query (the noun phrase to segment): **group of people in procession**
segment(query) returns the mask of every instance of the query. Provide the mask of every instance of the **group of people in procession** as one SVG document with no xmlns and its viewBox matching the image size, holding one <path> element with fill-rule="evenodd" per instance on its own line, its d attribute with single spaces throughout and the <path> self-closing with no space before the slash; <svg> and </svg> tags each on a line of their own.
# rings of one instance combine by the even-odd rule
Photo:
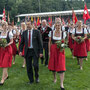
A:
<svg viewBox="0 0 90 90">
<path fill-rule="evenodd" d="M 90 25 L 86 25 L 80 20 L 78 21 L 76 25 L 72 22 L 71 24 L 66 25 L 62 25 L 62 22 L 60 18 L 56 18 L 55 21 L 55 25 L 54 23 L 53 28 L 47 25 L 47 21 L 45 19 L 43 20 L 42 21 L 39 27 L 34 27 L 31 21 L 23 22 L 21 23 L 21 27 L 12 26 L 10 23 L 8 25 L 6 22 L 2 22 L 0 32 L 0 40 L 5 39 L 7 40 L 7 44 L 5 48 L 0 47 L 0 68 L 2 68 L 3 69 L 1 83 L 0 81 L 0 85 L 3 85 L 5 81 L 5 80 L 9 78 L 8 72 L 8 68 L 10 68 L 12 64 L 12 58 L 13 60 L 13 64 L 15 64 L 15 56 L 18 54 L 23 57 L 24 60 L 23 63 L 22 67 L 24 68 L 26 64 L 27 72 L 27 73 L 29 80 L 28 84 L 32 84 L 34 81 L 33 70 L 33 68 L 34 66 L 35 78 L 36 83 L 39 83 L 39 57 L 41 60 L 41 64 L 45 64 L 46 68 L 47 66 L 49 70 L 53 72 L 54 81 L 52 82 L 56 83 L 57 79 L 56 77 L 56 73 L 57 71 L 60 75 L 60 86 L 61 90 L 65 90 L 63 83 L 64 81 L 64 77 L 66 69 L 65 64 L 65 50 L 60 51 L 60 48 L 57 48 L 57 46 L 56 42 L 62 40 L 65 42 L 67 39 L 68 41 L 68 47 L 70 48 L 72 55 L 73 58 L 77 57 L 77 61 L 80 66 L 80 70 L 83 70 L 83 59 L 88 60 L 87 57 L 88 53 L 90 50 L 90 40 L 87 36 L 89 33 L 90 35 Z M 83 37 L 83 38 L 80 44 L 77 41 L 77 37 L 79 38 Z M 43 50 L 45 50 L 45 57 L 43 54 Z M 18 50 L 16 45 L 16 44 L 18 45 Z"/>
</svg>

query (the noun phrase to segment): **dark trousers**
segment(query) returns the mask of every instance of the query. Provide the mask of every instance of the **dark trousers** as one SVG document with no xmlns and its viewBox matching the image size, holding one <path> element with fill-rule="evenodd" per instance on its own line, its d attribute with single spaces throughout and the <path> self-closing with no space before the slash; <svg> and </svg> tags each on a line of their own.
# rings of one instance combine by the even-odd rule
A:
<svg viewBox="0 0 90 90">
<path fill-rule="evenodd" d="M 33 72 L 33 67 L 34 65 L 35 77 L 37 80 L 39 76 L 39 74 L 38 76 L 39 66 L 39 60 L 38 62 L 39 58 L 40 57 L 37 57 L 34 51 L 34 49 L 28 49 L 26 58 L 26 62 L 27 72 L 28 77 L 31 83 L 32 82 L 34 81 Z"/>
<path fill-rule="evenodd" d="M 43 47 L 45 50 L 45 65 L 48 65 L 48 42 L 44 42 L 46 43 L 43 43 Z M 41 58 L 41 62 L 43 65 L 44 58 Z"/>
</svg>

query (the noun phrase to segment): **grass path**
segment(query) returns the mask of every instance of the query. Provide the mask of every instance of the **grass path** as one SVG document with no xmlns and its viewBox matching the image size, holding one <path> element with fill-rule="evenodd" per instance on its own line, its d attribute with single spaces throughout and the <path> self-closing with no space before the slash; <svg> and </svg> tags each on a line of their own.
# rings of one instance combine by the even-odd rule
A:
<svg viewBox="0 0 90 90">
<path fill-rule="evenodd" d="M 57 79 L 58 79 L 56 84 L 53 83 L 52 80 L 53 82 L 53 77 L 52 72 L 49 71 L 48 68 L 47 68 L 43 65 L 40 64 L 40 68 L 39 73 L 40 78 L 38 79 L 40 79 L 40 83 L 38 84 L 35 83 L 31 85 L 27 85 L 26 82 L 28 82 L 28 78 L 27 76 L 26 69 L 21 68 L 23 62 L 23 58 L 19 56 L 17 56 L 16 59 L 16 63 L 17 64 L 13 65 L 12 66 L 9 70 L 9 76 L 10 78 L 6 81 L 5 82 L 3 86 L 0 86 L 0 90 L 60 90 L 60 84 L 59 75 L 57 72 Z M 71 53 L 69 49 L 66 49 L 66 66 L 67 70 L 65 74 L 65 76 L 64 85 L 66 90 L 90 90 L 90 51 L 88 54 L 88 61 L 86 61 L 84 60 L 83 64 L 83 68 L 84 70 L 82 71 L 80 70 L 78 64 L 77 66 L 77 62 L 76 59 L 72 59 Z M 0 78 L 1 80 L 2 73 L 2 69 L 0 69 Z"/>
</svg>

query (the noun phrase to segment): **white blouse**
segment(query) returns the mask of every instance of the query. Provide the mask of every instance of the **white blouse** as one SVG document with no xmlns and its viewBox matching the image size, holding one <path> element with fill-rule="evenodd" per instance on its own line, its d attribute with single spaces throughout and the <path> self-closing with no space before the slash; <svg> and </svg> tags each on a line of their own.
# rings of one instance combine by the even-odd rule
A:
<svg viewBox="0 0 90 90">
<path fill-rule="evenodd" d="M 76 30 L 76 33 L 80 34 L 83 33 L 83 30 L 80 31 L 80 32 Z M 84 34 L 87 34 L 87 29 L 85 27 L 84 30 Z M 75 34 L 75 29 L 74 27 L 72 34 Z"/>
<path fill-rule="evenodd" d="M 9 38 L 12 39 L 13 39 L 13 35 L 11 31 L 9 33 Z M 6 34 L 5 36 L 0 35 L 0 38 L 4 38 L 3 39 L 7 38 Z"/>
<path fill-rule="evenodd" d="M 56 30 L 54 30 L 53 33 L 53 39 L 56 40 L 61 40 L 62 39 L 62 35 L 61 33 L 60 37 L 58 37 L 54 36 L 54 34 Z M 66 37 L 66 32 L 63 32 L 63 39 L 67 38 Z M 51 37 L 51 31 L 50 31 L 48 36 Z"/>
<path fill-rule="evenodd" d="M 14 32 L 12 34 L 16 35 L 16 30 L 11 31 Z"/>
<path fill-rule="evenodd" d="M 69 27 L 68 32 L 69 33 L 73 33 L 73 30 L 75 30 L 75 29 L 71 30 Z"/>
</svg>

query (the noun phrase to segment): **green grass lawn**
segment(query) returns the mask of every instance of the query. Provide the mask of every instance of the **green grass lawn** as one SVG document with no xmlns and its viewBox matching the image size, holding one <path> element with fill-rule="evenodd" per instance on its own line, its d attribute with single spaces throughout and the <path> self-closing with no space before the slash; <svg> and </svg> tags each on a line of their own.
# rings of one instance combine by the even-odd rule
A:
<svg viewBox="0 0 90 90">
<path fill-rule="evenodd" d="M 38 84 L 35 83 L 31 85 L 27 85 L 28 80 L 29 82 L 27 75 L 26 69 L 21 68 L 23 62 L 23 58 L 19 56 L 17 56 L 16 59 L 16 63 L 17 64 L 13 65 L 12 66 L 9 70 L 9 79 L 6 81 L 5 82 L 3 86 L 0 86 L 0 90 L 60 90 L 60 81 L 58 72 L 57 74 L 57 83 L 55 84 L 51 81 L 53 81 L 53 77 L 52 72 L 49 71 L 48 68 L 43 65 L 42 66 L 40 61 L 40 66 L 39 75 L 40 83 Z M 66 66 L 67 72 L 66 70 L 64 84 L 66 90 L 90 90 L 90 53 L 88 53 L 88 61 L 85 61 L 84 59 L 83 66 L 83 71 L 80 70 L 78 64 L 77 66 L 77 62 L 76 59 L 72 59 L 71 53 L 69 49 L 66 49 Z M 2 69 L 0 69 L 0 78 L 1 80 L 2 73 Z"/>
</svg>

